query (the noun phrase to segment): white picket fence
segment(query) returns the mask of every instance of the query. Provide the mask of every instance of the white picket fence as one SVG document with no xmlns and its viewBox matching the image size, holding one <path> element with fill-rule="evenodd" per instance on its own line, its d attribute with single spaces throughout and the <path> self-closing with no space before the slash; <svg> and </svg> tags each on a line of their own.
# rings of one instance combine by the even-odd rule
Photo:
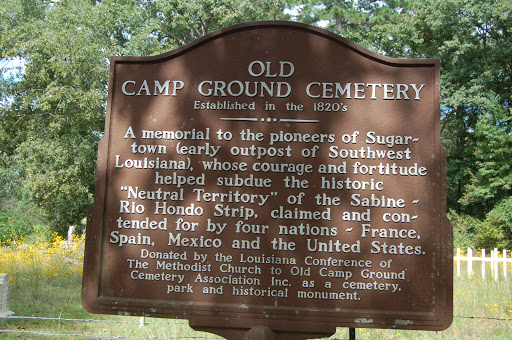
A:
<svg viewBox="0 0 512 340">
<path fill-rule="evenodd" d="M 474 273 L 473 268 L 473 262 L 481 262 L 481 274 L 482 278 L 486 278 L 486 271 L 488 267 L 490 267 L 491 275 L 496 281 L 499 278 L 500 266 L 505 280 L 507 277 L 509 265 L 510 263 L 512 267 L 512 257 L 506 256 L 511 252 L 507 250 L 502 250 L 501 255 L 499 250 L 496 248 L 490 252 L 490 257 L 486 256 L 486 250 L 482 248 L 480 256 L 473 256 L 474 251 L 470 248 L 467 249 L 467 256 L 461 256 L 461 249 L 457 247 L 457 253 L 453 260 L 456 262 L 456 266 L 457 276 L 460 276 L 461 268 L 461 261 L 467 261 L 467 271 L 470 276 Z"/>
</svg>

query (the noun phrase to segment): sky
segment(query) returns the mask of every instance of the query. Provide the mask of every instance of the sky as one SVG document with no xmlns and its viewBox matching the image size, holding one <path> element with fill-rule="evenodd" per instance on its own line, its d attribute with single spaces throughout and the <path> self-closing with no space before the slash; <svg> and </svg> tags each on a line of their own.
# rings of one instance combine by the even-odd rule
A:
<svg viewBox="0 0 512 340">
<path fill-rule="evenodd" d="M 22 58 L 16 57 L 17 58 L 0 59 L 0 76 L 4 78 L 17 78 L 19 79 L 24 72 L 24 62 Z"/>
</svg>

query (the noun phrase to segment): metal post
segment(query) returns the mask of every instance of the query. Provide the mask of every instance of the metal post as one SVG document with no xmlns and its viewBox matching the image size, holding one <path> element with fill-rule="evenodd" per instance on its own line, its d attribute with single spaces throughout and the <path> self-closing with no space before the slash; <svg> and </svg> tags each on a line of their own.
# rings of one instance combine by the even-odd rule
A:
<svg viewBox="0 0 512 340">
<path fill-rule="evenodd" d="M 356 329 L 354 328 L 349 328 L 349 340 L 356 340 Z"/>
</svg>

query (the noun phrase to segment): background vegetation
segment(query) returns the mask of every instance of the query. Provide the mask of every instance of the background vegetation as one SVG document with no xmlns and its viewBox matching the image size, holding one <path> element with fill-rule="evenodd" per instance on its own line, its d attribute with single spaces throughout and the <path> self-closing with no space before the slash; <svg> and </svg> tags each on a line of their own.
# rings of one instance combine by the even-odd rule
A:
<svg viewBox="0 0 512 340">
<path fill-rule="evenodd" d="M 0 185 L 0 239 L 48 233 L 48 228 L 63 234 L 69 225 L 79 225 L 93 201 L 97 144 L 103 133 L 109 62 L 109 57 L 115 55 L 152 55 L 171 50 L 222 27 L 241 22 L 257 20 L 292 20 L 322 26 L 371 50 L 391 57 L 440 59 L 442 70 L 442 140 L 448 152 L 448 208 L 454 225 L 456 246 L 507 247 L 512 245 L 512 137 L 511 129 L 512 73 L 512 0 L 363 0 L 353 1 L 331 0 L 189 0 L 3 0 L 0 9 Z"/>
</svg>

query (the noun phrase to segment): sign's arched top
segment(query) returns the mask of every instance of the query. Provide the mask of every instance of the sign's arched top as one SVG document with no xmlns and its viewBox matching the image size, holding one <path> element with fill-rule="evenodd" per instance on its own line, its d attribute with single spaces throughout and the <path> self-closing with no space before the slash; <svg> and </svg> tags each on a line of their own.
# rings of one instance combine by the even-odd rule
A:
<svg viewBox="0 0 512 340">
<path fill-rule="evenodd" d="M 365 57 L 365 58 L 389 65 L 439 65 L 439 59 L 417 58 L 413 59 L 393 58 L 376 53 L 356 44 L 345 38 L 320 27 L 297 22 L 285 21 L 257 21 L 255 22 L 248 22 L 234 25 L 219 29 L 184 45 L 176 49 L 159 55 L 142 57 L 132 56 L 118 56 L 113 58 L 120 61 L 125 60 L 133 61 L 137 60 L 149 62 L 156 62 L 177 56 L 199 47 L 202 45 L 217 39 L 225 38 L 232 34 L 236 34 L 243 31 L 248 31 L 255 30 L 260 31 L 268 29 L 273 30 L 283 30 L 287 32 L 296 31 L 302 31 L 325 39 L 330 40 L 334 43 L 342 45 Z"/>
</svg>

